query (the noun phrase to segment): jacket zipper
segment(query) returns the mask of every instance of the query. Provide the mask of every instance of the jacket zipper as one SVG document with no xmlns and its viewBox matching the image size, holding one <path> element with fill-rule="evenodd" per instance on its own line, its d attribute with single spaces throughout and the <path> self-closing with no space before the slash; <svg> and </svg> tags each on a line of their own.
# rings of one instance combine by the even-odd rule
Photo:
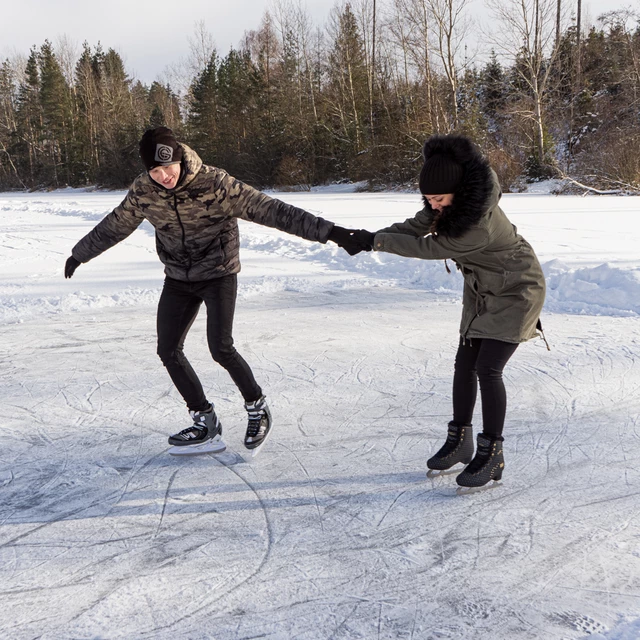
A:
<svg viewBox="0 0 640 640">
<path fill-rule="evenodd" d="M 177 201 L 177 197 L 175 193 L 173 194 L 174 202 L 174 207 L 177 219 L 181 228 L 182 242 L 183 249 L 185 253 L 188 257 L 188 265 L 186 271 L 186 275 L 188 281 L 189 278 L 189 272 L 191 268 L 191 259 L 190 255 L 187 251 L 186 244 L 186 234 L 185 229 L 178 210 Z"/>
</svg>

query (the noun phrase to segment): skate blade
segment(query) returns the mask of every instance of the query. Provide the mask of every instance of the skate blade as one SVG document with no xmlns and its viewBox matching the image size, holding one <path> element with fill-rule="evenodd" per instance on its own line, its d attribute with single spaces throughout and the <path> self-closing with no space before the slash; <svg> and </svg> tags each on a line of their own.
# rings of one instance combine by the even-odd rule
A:
<svg viewBox="0 0 640 640">
<path fill-rule="evenodd" d="M 273 424 L 264 440 L 260 443 L 261 444 L 253 449 L 250 449 L 252 459 L 256 458 L 259 454 L 269 438 L 273 429 Z"/>
<path fill-rule="evenodd" d="M 457 487 L 456 494 L 460 496 L 464 495 L 468 495 L 481 492 L 492 489 L 498 488 L 502 486 L 502 482 L 493 480 L 494 481 L 485 485 L 477 487 Z"/>
<path fill-rule="evenodd" d="M 226 445 L 218 435 L 216 437 L 199 444 L 180 446 L 173 446 L 169 448 L 169 454 L 175 456 L 187 456 L 207 454 L 215 454 L 224 452 L 226 449 Z"/>
<path fill-rule="evenodd" d="M 456 468 L 452 468 L 444 470 L 437 470 L 429 469 L 426 474 L 427 478 L 432 479 L 442 476 L 444 476 L 461 473 L 463 468 L 458 467 Z"/>
</svg>

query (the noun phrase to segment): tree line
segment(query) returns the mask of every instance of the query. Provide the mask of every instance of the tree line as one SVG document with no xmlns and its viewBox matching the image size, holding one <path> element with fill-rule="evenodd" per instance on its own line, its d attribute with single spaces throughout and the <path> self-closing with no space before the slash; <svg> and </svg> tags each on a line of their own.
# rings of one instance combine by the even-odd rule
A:
<svg viewBox="0 0 640 640">
<path fill-rule="evenodd" d="M 490 32 L 471 34 L 467 0 L 355 0 L 336 5 L 324 27 L 313 25 L 303 8 L 282 0 L 224 56 L 218 53 L 202 22 L 197 26 L 190 61 L 167 72 L 168 80 L 147 85 L 131 78 L 118 51 L 85 43 L 77 56 L 67 40 L 55 47 L 48 40 L 27 55 L 5 60 L 0 67 L 0 189 L 34 189 L 92 185 L 125 188 L 142 169 L 137 152 L 138 141 L 146 128 L 166 124 L 204 160 L 256 186 L 306 186 L 334 181 L 366 181 L 370 188 L 394 185 L 414 185 L 420 167 L 422 142 L 433 133 L 463 133 L 474 139 L 489 158 L 506 190 L 517 190 L 524 182 L 558 176 L 589 190 L 637 190 L 640 186 L 640 155 L 635 151 L 640 138 L 640 34 L 638 17 L 629 10 L 608 12 L 586 29 L 581 23 L 581 4 L 565 7 L 562 0 L 487 0 L 492 15 Z M 487 54 L 482 64 L 468 52 L 472 42 Z"/>
</svg>

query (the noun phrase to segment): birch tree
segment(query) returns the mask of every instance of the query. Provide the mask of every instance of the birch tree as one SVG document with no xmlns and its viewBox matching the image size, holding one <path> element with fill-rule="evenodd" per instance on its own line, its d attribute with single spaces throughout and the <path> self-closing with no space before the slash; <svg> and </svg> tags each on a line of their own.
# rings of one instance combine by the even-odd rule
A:
<svg viewBox="0 0 640 640">
<path fill-rule="evenodd" d="M 547 136 L 547 119 L 546 106 L 551 88 L 550 82 L 553 66 L 559 50 L 559 43 L 556 36 L 557 18 L 557 0 L 486 0 L 496 20 L 493 24 L 492 31 L 487 37 L 498 51 L 503 52 L 511 61 L 519 83 L 525 89 L 517 95 L 518 100 L 512 100 L 515 104 L 514 113 L 529 124 L 533 163 L 543 171 L 555 163 L 550 153 L 551 141 Z"/>
</svg>

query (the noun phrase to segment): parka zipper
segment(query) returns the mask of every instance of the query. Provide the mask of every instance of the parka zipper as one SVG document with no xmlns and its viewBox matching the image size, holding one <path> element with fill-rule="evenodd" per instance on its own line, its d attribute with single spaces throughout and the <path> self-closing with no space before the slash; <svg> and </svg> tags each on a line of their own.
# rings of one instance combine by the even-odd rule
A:
<svg viewBox="0 0 640 640">
<path fill-rule="evenodd" d="M 472 288 L 474 292 L 475 296 L 475 314 L 468 323 L 462 335 L 465 340 L 467 339 L 467 335 L 473 322 L 480 314 L 480 308 L 479 304 L 481 297 L 479 291 L 477 280 L 476 281 L 474 277 Z"/>
<path fill-rule="evenodd" d="M 189 272 L 192 266 L 191 261 L 191 255 L 187 252 L 186 241 L 186 232 L 178 210 L 177 201 L 177 197 L 175 193 L 173 195 L 174 203 L 174 207 L 177 219 L 181 228 L 182 242 L 183 249 L 188 258 L 188 265 L 186 269 L 186 275 L 187 281 L 189 278 Z"/>
</svg>

